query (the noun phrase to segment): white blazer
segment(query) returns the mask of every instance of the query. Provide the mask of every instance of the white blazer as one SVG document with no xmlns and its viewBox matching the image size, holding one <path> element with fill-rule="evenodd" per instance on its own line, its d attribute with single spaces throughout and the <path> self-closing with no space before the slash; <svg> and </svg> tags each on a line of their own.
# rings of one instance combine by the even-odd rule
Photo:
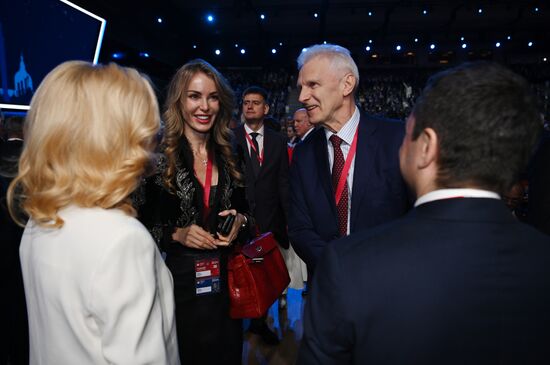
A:
<svg viewBox="0 0 550 365">
<path fill-rule="evenodd" d="M 38 226 L 30 219 L 23 234 L 20 251 L 29 322 L 30 344 L 30 364 L 74 365 L 123 364 L 179 364 L 176 330 L 174 318 L 174 302 L 172 277 L 149 233 L 140 222 L 119 210 L 107 210 L 99 208 L 82 208 L 71 206 L 58 212 L 66 224 L 60 229 L 49 229 Z"/>
</svg>

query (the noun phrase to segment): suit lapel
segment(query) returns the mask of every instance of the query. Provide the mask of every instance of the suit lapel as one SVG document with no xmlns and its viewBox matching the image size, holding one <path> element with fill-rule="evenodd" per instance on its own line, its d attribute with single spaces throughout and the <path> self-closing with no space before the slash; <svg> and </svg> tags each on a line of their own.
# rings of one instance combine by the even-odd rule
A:
<svg viewBox="0 0 550 365">
<path fill-rule="evenodd" d="M 320 183 L 327 198 L 331 202 L 330 206 L 335 217 L 336 217 L 336 207 L 334 199 L 334 191 L 332 185 L 332 179 L 330 171 L 327 148 L 327 142 L 324 129 L 321 128 L 319 132 L 314 136 L 307 137 L 315 140 L 309 141 L 314 143 L 314 155 Z"/>
<path fill-rule="evenodd" d="M 375 172 L 375 152 L 377 148 L 377 140 L 373 137 L 376 127 L 375 123 L 369 123 L 368 118 L 362 114 L 359 125 L 357 146 L 354 167 L 354 171 L 352 192 L 350 226 L 350 231 L 353 232 L 355 226 L 359 208 L 368 186 L 368 172 Z"/>
</svg>

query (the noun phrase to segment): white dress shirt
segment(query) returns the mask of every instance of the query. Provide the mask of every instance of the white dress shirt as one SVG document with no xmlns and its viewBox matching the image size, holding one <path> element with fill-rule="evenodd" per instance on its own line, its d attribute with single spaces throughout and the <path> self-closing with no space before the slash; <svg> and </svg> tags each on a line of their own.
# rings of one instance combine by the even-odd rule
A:
<svg viewBox="0 0 550 365">
<path fill-rule="evenodd" d="M 252 130 L 248 125 L 244 124 L 245 131 L 249 136 L 251 132 L 252 133 L 258 133 L 256 140 L 258 143 L 259 151 L 257 151 L 259 156 L 262 156 L 263 151 L 264 139 L 264 131 L 265 127 L 262 123 L 262 126 L 256 131 Z M 247 138 L 244 138 L 248 141 L 247 142 L 249 153 L 249 155 L 252 156 L 251 145 Z M 249 137 L 252 139 L 252 136 Z"/>
<path fill-rule="evenodd" d="M 336 135 L 343 140 L 343 141 L 340 147 L 342 151 L 345 160 L 346 160 L 352 144 L 360 119 L 360 112 L 356 105 L 355 110 L 353 114 Z M 352 161 L 347 178 L 348 188 L 349 186 L 348 203 L 347 235 L 350 235 L 350 222 L 352 193 L 355 159 L 355 155 Z M 327 141 L 327 146 L 329 163 L 331 174 L 334 160 L 334 149 L 330 140 L 330 138 L 334 133 L 325 128 L 325 134 Z"/>
<path fill-rule="evenodd" d="M 464 188 L 459 188 L 455 189 L 440 189 L 432 191 L 422 196 L 417 199 L 414 205 L 416 207 L 422 204 L 437 200 L 449 199 L 456 198 L 485 198 L 500 199 L 500 197 L 497 193 L 490 191 L 478 189 Z"/>
<path fill-rule="evenodd" d="M 141 364 L 179 364 L 179 360 L 174 313 L 174 302 L 172 277 L 149 233 L 140 222 L 117 209 L 85 208 L 71 206 L 60 211 L 59 215 L 65 222 L 63 227 L 58 229 L 40 227 L 32 219 L 28 223 L 23 234 L 20 250 L 29 322 L 30 348 L 30 364 L 58 365 Z"/>
</svg>

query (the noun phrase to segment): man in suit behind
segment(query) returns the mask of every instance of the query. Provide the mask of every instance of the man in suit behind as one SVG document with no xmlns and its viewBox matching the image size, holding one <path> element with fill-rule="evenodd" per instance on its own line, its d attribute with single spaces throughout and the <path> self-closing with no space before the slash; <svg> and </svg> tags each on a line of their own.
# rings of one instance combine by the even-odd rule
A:
<svg viewBox="0 0 550 365">
<path fill-rule="evenodd" d="M 322 251 L 329 242 L 339 237 L 390 221 L 404 214 L 409 206 L 406 188 L 399 171 L 398 151 L 404 132 L 403 123 L 373 117 L 361 113 L 355 103 L 355 96 L 359 83 L 358 69 L 348 50 L 340 46 L 327 44 L 312 46 L 302 52 L 298 59 L 299 75 L 297 84 L 300 90 L 299 101 L 303 104 L 311 123 L 324 127 L 313 131 L 307 139 L 295 148 L 290 175 L 289 236 L 297 253 L 305 262 L 311 275 Z"/>
<path fill-rule="evenodd" d="M 283 249 L 288 249 L 289 245 L 286 225 L 288 205 L 288 158 L 286 141 L 283 135 L 268 128 L 264 124 L 264 119 L 269 111 L 269 106 L 267 102 L 267 92 L 259 87 L 252 86 L 243 91 L 242 108 L 245 124 L 237 128 L 235 132 L 239 153 L 245 162 L 246 193 L 251 212 L 255 219 L 260 233 L 273 232 L 275 238 Z M 263 319 L 252 320 L 250 331 L 259 334 L 266 343 L 273 344 L 278 342 L 277 336 L 269 330 Z"/>
<path fill-rule="evenodd" d="M 540 117 L 536 101 L 524 79 L 497 64 L 483 62 L 463 65 L 440 73 L 430 79 L 407 122 L 406 133 L 400 151 L 400 165 L 404 178 L 418 197 L 414 209 L 403 218 L 386 225 L 348 237 L 328 247 L 319 264 L 305 315 L 305 332 L 298 364 L 550 364 L 550 238 L 515 219 L 500 199 L 500 194 L 508 190 L 527 161 L 540 126 Z"/>
</svg>

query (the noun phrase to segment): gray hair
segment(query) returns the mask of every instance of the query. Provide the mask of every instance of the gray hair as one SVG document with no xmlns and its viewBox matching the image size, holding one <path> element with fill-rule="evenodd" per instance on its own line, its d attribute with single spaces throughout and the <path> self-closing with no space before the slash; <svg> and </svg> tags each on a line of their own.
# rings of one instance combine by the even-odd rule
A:
<svg viewBox="0 0 550 365">
<path fill-rule="evenodd" d="M 356 79 L 356 84 L 353 91 L 355 93 L 359 85 L 359 72 L 356 64 L 351 55 L 349 50 L 341 46 L 333 44 L 316 44 L 304 49 L 297 58 L 298 71 L 309 61 L 316 57 L 327 57 L 331 62 L 331 66 L 336 68 L 343 69 L 352 73 Z"/>
</svg>

